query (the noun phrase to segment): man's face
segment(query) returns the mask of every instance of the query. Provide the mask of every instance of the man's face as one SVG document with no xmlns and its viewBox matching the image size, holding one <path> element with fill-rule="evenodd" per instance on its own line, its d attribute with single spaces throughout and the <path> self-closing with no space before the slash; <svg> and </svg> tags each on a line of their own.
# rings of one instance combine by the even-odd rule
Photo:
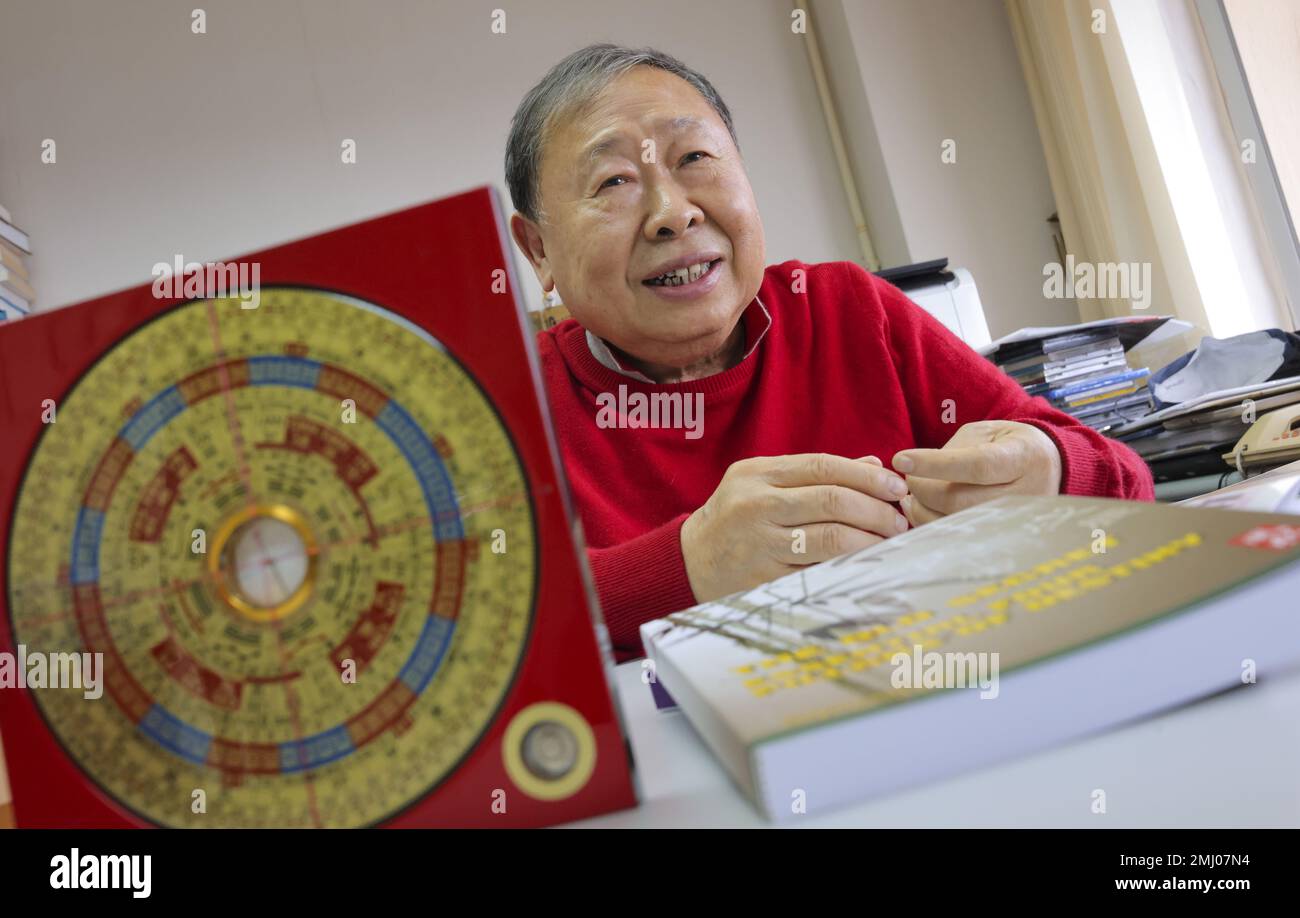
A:
<svg viewBox="0 0 1300 918">
<path fill-rule="evenodd" d="M 511 220 L 516 240 L 532 261 L 544 291 L 554 287 L 578 323 L 624 352 L 647 363 L 684 368 L 718 353 L 761 284 L 766 251 L 762 225 L 741 157 L 722 119 L 687 81 L 654 67 L 636 67 L 611 83 L 582 115 L 561 120 L 544 149 L 539 184 L 541 222 L 537 225 L 517 214 Z M 721 259 L 701 281 L 681 287 L 647 285 L 645 281 L 669 263 L 699 255 L 703 261 Z M 592 159 L 590 149 L 605 140 L 611 144 Z"/>
</svg>

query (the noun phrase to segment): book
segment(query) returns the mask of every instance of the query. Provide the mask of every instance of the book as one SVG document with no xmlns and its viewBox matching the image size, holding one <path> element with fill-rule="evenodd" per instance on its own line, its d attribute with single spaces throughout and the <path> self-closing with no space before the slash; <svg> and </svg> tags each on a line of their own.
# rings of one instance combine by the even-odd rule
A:
<svg viewBox="0 0 1300 918">
<path fill-rule="evenodd" d="M 35 291 L 25 277 L 0 264 L 0 286 L 21 297 L 29 303 L 35 299 Z"/>
<path fill-rule="evenodd" d="M 29 277 L 26 267 L 22 259 L 22 252 L 0 241 L 0 265 L 17 275 L 25 279 Z"/>
<path fill-rule="evenodd" d="M 1094 498 L 1002 497 L 842 557 L 808 567 L 764 585 L 645 624 L 641 634 L 658 679 L 742 791 L 772 820 L 784 821 L 988 765 L 1173 707 L 1300 663 L 1300 523 L 1295 517 Z"/>
<path fill-rule="evenodd" d="M 0 309 L 12 314 L 10 317 L 27 315 L 30 311 L 31 305 L 29 301 L 0 284 Z"/>
<path fill-rule="evenodd" d="M 30 240 L 27 233 L 15 226 L 6 219 L 0 219 L 0 237 L 6 240 L 24 253 L 31 254 L 30 247 Z"/>
</svg>

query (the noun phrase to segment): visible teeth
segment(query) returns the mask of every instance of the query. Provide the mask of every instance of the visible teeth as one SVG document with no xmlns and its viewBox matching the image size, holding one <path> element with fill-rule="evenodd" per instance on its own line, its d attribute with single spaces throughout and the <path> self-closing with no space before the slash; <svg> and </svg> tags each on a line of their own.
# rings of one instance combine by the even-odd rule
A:
<svg viewBox="0 0 1300 918">
<path fill-rule="evenodd" d="M 653 285 L 678 286 L 696 281 L 709 270 L 711 262 L 706 261 L 662 275 L 649 281 Z"/>
</svg>

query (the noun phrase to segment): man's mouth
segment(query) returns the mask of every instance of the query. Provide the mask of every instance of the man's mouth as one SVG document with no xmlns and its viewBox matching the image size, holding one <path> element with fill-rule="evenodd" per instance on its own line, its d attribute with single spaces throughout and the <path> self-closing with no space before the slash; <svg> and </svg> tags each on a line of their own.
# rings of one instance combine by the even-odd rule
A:
<svg viewBox="0 0 1300 918">
<path fill-rule="evenodd" d="M 671 272 L 643 281 L 647 286 L 682 286 L 696 282 L 714 270 L 723 259 L 716 259 L 712 261 L 703 262 Z"/>
</svg>

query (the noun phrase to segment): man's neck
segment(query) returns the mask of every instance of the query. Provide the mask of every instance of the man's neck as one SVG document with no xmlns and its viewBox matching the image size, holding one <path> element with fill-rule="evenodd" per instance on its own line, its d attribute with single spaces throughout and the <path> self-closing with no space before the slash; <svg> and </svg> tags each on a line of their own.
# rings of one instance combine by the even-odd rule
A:
<svg viewBox="0 0 1300 918">
<path fill-rule="evenodd" d="M 737 365 L 743 359 L 746 336 L 744 319 L 738 322 L 721 349 L 702 360 L 683 367 L 656 364 L 638 359 L 606 342 L 611 351 L 622 366 L 638 371 L 657 383 L 681 383 L 714 375 Z"/>
</svg>

